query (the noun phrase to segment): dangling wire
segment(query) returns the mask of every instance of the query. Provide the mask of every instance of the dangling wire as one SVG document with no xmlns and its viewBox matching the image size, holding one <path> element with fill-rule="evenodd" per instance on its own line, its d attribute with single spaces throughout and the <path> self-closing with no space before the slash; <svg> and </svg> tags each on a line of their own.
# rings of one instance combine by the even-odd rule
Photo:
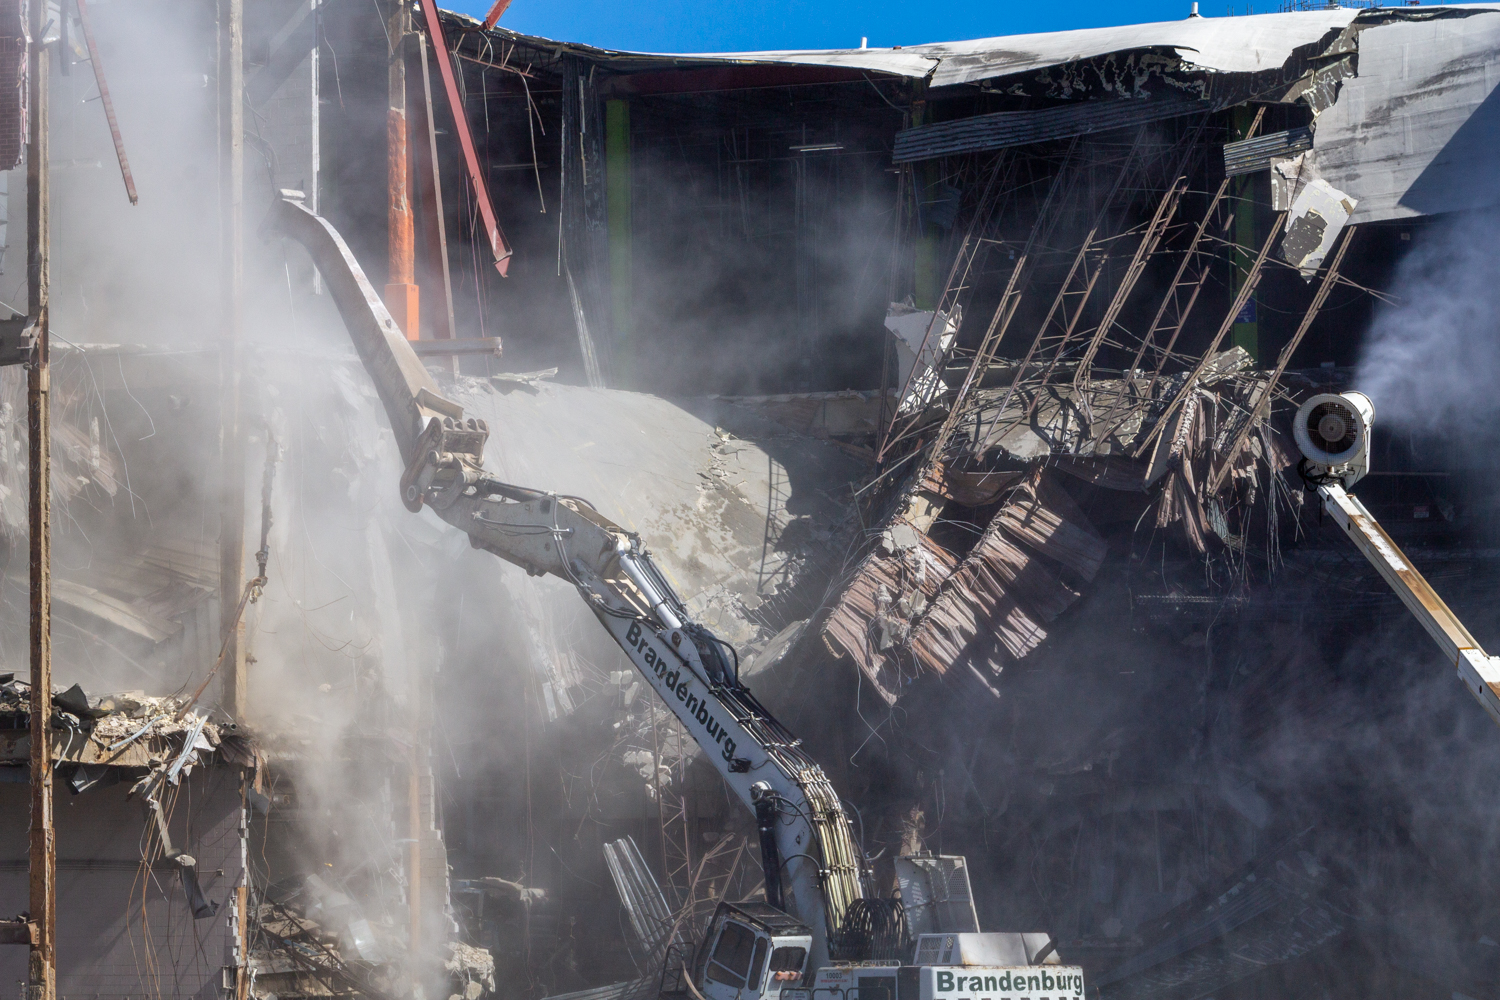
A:
<svg viewBox="0 0 1500 1000">
<path fill-rule="evenodd" d="M 175 713 L 174 719 L 180 721 L 195 704 L 221 667 L 227 655 L 232 637 L 236 635 L 247 606 L 258 601 L 267 582 L 267 566 L 269 555 L 269 533 L 272 523 L 271 500 L 275 466 L 280 460 L 281 447 L 269 425 L 267 429 L 266 461 L 262 482 L 262 506 L 260 547 L 256 554 L 257 576 L 246 583 L 233 618 L 224 629 L 220 652 L 211 670 L 189 698 Z"/>
</svg>

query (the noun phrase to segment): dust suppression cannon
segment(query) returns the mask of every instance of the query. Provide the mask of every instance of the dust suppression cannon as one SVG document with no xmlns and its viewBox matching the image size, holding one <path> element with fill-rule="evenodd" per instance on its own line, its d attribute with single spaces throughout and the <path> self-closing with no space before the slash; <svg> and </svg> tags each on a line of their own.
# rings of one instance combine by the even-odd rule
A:
<svg viewBox="0 0 1500 1000">
<path fill-rule="evenodd" d="M 1496 723 L 1500 725 L 1500 657 L 1489 656 L 1360 501 L 1347 491 L 1369 472 L 1371 431 L 1374 419 L 1374 403 L 1364 394 L 1352 391 L 1339 394 L 1318 394 L 1306 400 L 1297 412 L 1293 425 L 1294 437 L 1303 457 L 1298 467 L 1305 483 L 1319 494 L 1325 510 L 1379 572 L 1454 665 L 1461 680 Z"/>
<path fill-rule="evenodd" d="M 1319 486 L 1334 479 L 1347 489 L 1365 475 L 1369 466 L 1370 433 L 1375 410 L 1370 399 L 1362 393 L 1352 391 L 1341 394 L 1318 394 L 1304 402 L 1297 413 L 1293 427 L 1295 440 L 1303 456 L 1300 471 L 1307 481 Z"/>
</svg>

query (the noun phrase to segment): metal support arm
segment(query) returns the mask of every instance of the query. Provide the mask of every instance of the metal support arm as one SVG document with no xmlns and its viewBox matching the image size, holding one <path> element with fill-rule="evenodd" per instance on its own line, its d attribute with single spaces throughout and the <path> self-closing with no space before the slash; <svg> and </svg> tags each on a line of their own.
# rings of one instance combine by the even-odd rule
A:
<svg viewBox="0 0 1500 1000">
<path fill-rule="evenodd" d="M 1500 725 L 1500 657 L 1488 655 L 1358 499 L 1336 483 L 1319 485 L 1318 490 L 1325 509 L 1375 567 L 1437 644 L 1448 661 L 1454 664 L 1461 680 L 1495 722 Z"/>
</svg>

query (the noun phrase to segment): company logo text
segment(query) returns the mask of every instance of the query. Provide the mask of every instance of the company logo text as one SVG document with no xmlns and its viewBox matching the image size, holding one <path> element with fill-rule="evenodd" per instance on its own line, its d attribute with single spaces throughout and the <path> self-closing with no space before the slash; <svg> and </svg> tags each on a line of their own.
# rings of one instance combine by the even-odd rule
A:
<svg viewBox="0 0 1500 1000">
<path fill-rule="evenodd" d="M 726 762 L 733 759 L 737 748 L 734 740 L 728 736 L 724 728 L 698 695 L 690 693 L 690 680 L 678 668 L 668 669 L 669 663 L 667 657 L 659 655 L 652 647 L 639 622 L 632 622 L 627 633 L 626 642 L 639 652 L 665 686 L 675 694 L 677 700 L 683 703 L 690 717 L 694 718 L 705 730 L 712 741 L 720 746 L 721 755 Z"/>
<path fill-rule="evenodd" d="M 940 970 L 935 973 L 935 994 L 958 994 L 979 1000 L 999 994 L 1026 992 L 1030 994 L 1055 992 L 1061 995 L 1070 991 L 1074 996 L 1082 996 L 1084 991 L 1083 977 L 1080 973 L 1064 971 L 1054 973 L 1043 969 L 1031 970 L 1008 970 L 997 974 L 975 975 L 956 974 L 950 971 Z"/>
</svg>

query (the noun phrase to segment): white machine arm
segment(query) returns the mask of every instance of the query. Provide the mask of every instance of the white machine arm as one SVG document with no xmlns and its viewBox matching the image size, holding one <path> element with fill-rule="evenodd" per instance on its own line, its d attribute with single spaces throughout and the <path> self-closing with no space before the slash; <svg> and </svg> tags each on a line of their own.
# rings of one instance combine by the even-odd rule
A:
<svg viewBox="0 0 1500 1000">
<path fill-rule="evenodd" d="M 414 513 L 427 505 L 443 520 L 469 534 L 471 544 L 518 565 L 534 575 L 552 574 L 573 584 L 646 681 L 690 733 L 736 795 L 757 814 L 769 901 L 807 924 L 813 931 L 812 969 L 826 963 L 828 942 L 850 904 L 861 897 L 861 859 L 841 802 L 820 767 L 739 681 L 735 650 L 693 620 L 635 535 L 605 518 L 586 501 L 503 483 L 483 470 L 483 450 L 490 428 L 444 397 L 398 329 L 340 236 L 328 223 L 304 207 L 294 192 L 283 192 L 266 224 L 303 244 L 322 273 L 390 419 L 406 470 L 401 479 L 402 500 Z"/>
<path fill-rule="evenodd" d="M 1318 486 L 1317 490 L 1325 509 L 1375 567 L 1437 644 L 1449 661 L 1455 664 L 1459 677 L 1496 723 L 1500 725 L 1500 657 L 1488 655 L 1358 499 L 1336 481 Z"/>
</svg>

